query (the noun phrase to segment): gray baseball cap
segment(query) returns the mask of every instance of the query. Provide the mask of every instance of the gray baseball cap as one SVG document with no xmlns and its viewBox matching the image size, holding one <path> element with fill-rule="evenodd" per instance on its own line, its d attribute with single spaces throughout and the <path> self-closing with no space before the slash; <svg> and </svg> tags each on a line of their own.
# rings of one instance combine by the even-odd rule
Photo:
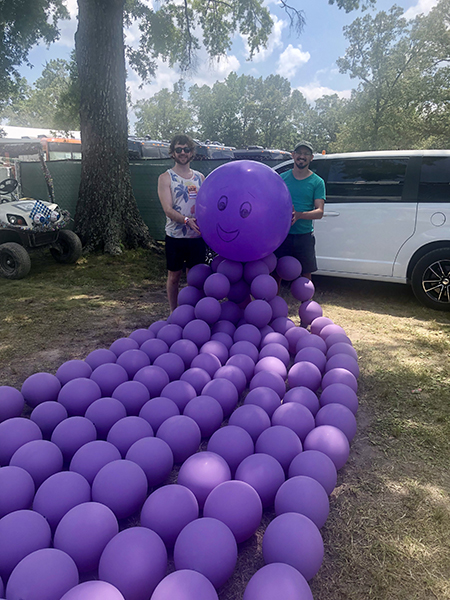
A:
<svg viewBox="0 0 450 600">
<path fill-rule="evenodd" d="M 294 149 L 294 152 L 297 152 L 300 147 L 304 147 L 308 148 L 311 152 L 312 153 L 314 152 L 311 143 L 306 141 L 299 141 L 301 142 L 297 143 Z"/>
</svg>

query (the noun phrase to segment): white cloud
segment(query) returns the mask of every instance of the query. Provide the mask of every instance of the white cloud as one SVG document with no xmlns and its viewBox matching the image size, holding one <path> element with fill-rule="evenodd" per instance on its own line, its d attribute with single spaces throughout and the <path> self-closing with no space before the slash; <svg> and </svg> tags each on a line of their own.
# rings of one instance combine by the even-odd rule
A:
<svg viewBox="0 0 450 600">
<path fill-rule="evenodd" d="M 305 97 L 308 102 L 311 103 L 323 96 L 337 94 L 341 98 L 350 98 L 351 94 L 351 90 L 337 91 L 325 86 L 323 86 L 316 82 L 313 82 L 305 86 L 298 86 L 297 88 Z"/>
<path fill-rule="evenodd" d="M 293 77 L 299 68 L 305 64 L 310 60 L 311 56 L 309 52 L 303 52 L 300 47 L 302 46 L 294 47 L 290 43 L 285 50 L 280 55 L 278 60 L 276 73 L 289 79 Z"/>
<path fill-rule="evenodd" d="M 282 39 L 282 31 L 287 25 L 287 23 L 275 15 L 271 15 L 273 22 L 273 29 L 268 39 L 267 46 L 253 55 L 252 62 L 262 62 L 268 59 L 276 49 L 283 46 Z M 244 42 L 246 59 L 248 59 L 250 55 L 250 51 L 248 41 L 248 36 L 241 35 Z"/>
<path fill-rule="evenodd" d="M 437 5 L 439 0 L 418 0 L 418 3 L 414 6 L 410 7 L 409 9 L 405 11 L 404 16 L 407 19 L 411 19 L 415 18 L 419 14 L 428 14 L 431 10 L 433 8 Z"/>
</svg>

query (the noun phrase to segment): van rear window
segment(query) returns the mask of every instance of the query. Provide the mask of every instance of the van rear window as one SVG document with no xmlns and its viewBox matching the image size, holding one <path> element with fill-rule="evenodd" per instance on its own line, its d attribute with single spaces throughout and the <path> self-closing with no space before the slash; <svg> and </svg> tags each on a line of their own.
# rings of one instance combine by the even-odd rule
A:
<svg viewBox="0 0 450 600">
<path fill-rule="evenodd" d="M 331 160 L 326 186 L 327 190 L 327 203 L 334 202 L 384 202 L 401 201 L 408 159 L 392 159 L 372 158 L 370 159 L 355 159 Z"/>
<path fill-rule="evenodd" d="M 450 157 L 423 157 L 422 164 L 419 187 L 419 201 L 424 202 L 450 202 Z"/>
</svg>

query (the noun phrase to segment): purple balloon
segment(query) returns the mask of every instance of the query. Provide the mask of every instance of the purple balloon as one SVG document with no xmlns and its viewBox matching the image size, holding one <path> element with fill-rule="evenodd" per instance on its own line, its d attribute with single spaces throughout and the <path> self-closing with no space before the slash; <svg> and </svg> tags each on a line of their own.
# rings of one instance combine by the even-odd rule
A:
<svg viewBox="0 0 450 600">
<path fill-rule="evenodd" d="M 178 325 L 174 324 L 167 324 L 159 330 L 156 336 L 157 338 L 162 340 L 166 342 L 169 347 L 176 341 L 182 338 L 183 328 Z"/>
<path fill-rule="evenodd" d="M 91 497 L 91 490 L 88 482 L 80 473 L 63 471 L 53 475 L 46 480 L 36 492 L 33 504 L 33 510 L 45 517 L 52 530 L 56 528 L 61 519 L 69 510 L 78 505 L 90 501 Z"/>
<path fill-rule="evenodd" d="M 243 309 L 234 302 L 230 300 L 228 300 L 221 303 L 221 311 L 220 320 L 226 320 L 230 321 L 234 326 L 239 322 L 242 317 L 243 313 Z"/>
<path fill-rule="evenodd" d="M 125 368 L 118 363 L 99 365 L 92 373 L 90 379 L 97 383 L 101 391 L 101 395 L 109 398 L 117 387 L 124 382 L 129 380 L 129 376 Z M 120 355 L 123 356 L 125 352 Z"/>
<path fill-rule="evenodd" d="M 354 357 L 344 353 L 341 354 L 336 354 L 328 358 L 325 369 L 326 372 L 334 368 L 341 368 L 346 369 L 352 373 L 357 379 L 360 373 L 358 364 Z"/>
<path fill-rule="evenodd" d="M 49 439 L 55 427 L 62 421 L 68 417 L 67 409 L 60 403 L 52 401 L 48 401 L 40 404 L 33 410 L 30 416 L 31 421 L 35 422 L 39 427 L 41 429 L 42 435 L 45 439 Z"/>
<path fill-rule="evenodd" d="M 182 596 L 184 600 L 219 600 L 213 585 L 205 576 L 198 572 L 188 569 L 173 572 L 163 579 L 156 589 L 152 596 L 152 600 L 173 600 Z"/>
<path fill-rule="evenodd" d="M 269 564 L 261 568 L 252 576 L 245 589 L 243 600 L 277 600 L 282 597 L 285 600 L 313 600 L 312 592 L 306 580 L 300 572 L 288 564 L 280 563 Z"/>
<path fill-rule="evenodd" d="M 243 266 L 241 262 L 234 261 L 224 259 L 226 260 L 221 261 L 217 268 L 217 272 L 225 275 L 231 284 L 238 282 L 242 278 L 243 274 Z"/>
<path fill-rule="evenodd" d="M 318 411 L 320 407 L 318 398 L 316 394 L 310 389 L 304 386 L 300 386 L 291 389 L 287 391 L 283 399 L 283 403 L 295 402 L 301 404 L 305 406 L 309 409 L 314 417 Z"/>
<path fill-rule="evenodd" d="M 270 303 L 273 313 L 272 317 L 274 320 L 278 318 L 287 318 L 289 310 L 287 303 L 284 299 L 279 296 L 275 296 L 269 303 Z"/>
<path fill-rule="evenodd" d="M 33 479 L 29 473 L 21 468 L 13 466 L 5 466 L 0 469 L 0 519 L 6 515 L 17 510 L 26 509 L 30 507 L 32 503 L 35 491 L 35 487 Z"/>
<path fill-rule="evenodd" d="M 139 345 L 140 346 L 146 341 L 155 337 L 155 333 L 151 331 L 148 329 L 142 328 L 140 328 L 135 330 L 128 336 L 131 338 L 135 340 Z"/>
<path fill-rule="evenodd" d="M 11 600 L 18 600 L 23 598 L 32 599 L 60 600 L 68 591 L 77 586 L 79 579 L 78 569 L 72 558 L 62 551 L 52 548 L 44 548 L 31 553 L 21 560 L 12 573 L 7 586 L 7 597 Z"/>
<path fill-rule="evenodd" d="M 210 266 L 205 264 L 199 264 L 194 266 L 188 271 L 187 276 L 187 282 L 189 286 L 193 286 L 201 290 L 208 276 L 211 275 L 212 271 Z"/>
<path fill-rule="evenodd" d="M 332 403 L 322 407 L 318 412 L 316 416 L 316 426 L 325 425 L 332 425 L 343 431 L 350 443 L 355 435 L 357 429 L 357 425 L 355 417 L 351 410 L 342 404 L 336 403 Z"/>
<path fill-rule="evenodd" d="M 329 501 L 328 496 L 322 485 L 315 479 L 308 476 L 299 475 L 289 478 L 279 489 L 275 498 L 275 512 L 278 517 L 281 514 L 293 512 L 305 515 L 314 522 L 319 529 L 324 525 L 328 517 L 329 511 Z"/>
<path fill-rule="evenodd" d="M 153 364 L 156 366 L 160 367 L 166 372 L 168 376 L 170 381 L 178 380 L 184 371 L 186 367 L 184 361 L 180 355 L 170 352 L 162 354 L 156 358 Z"/>
<path fill-rule="evenodd" d="M 211 325 L 220 319 L 221 313 L 221 306 L 219 302 L 216 298 L 210 297 L 205 297 L 198 301 L 195 307 L 195 314 L 196 318 L 204 321 L 208 324 Z"/>
<path fill-rule="evenodd" d="M 62 387 L 69 381 L 73 379 L 80 378 L 89 378 L 92 372 L 92 368 L 90 366 L 86 361 L 82 360 L 71 360 L 62 364 L 58 369 L 56 373 L 56 377 L 60 380 Z"/>
<path fill-rule="evenodd" d="M 178 305 L 190 305 L 194 307 L 200 299 L 204 297 L 204 293 L 202 289 L 199 289 L 191 285 L 188 285 L 180 290 L 178 296 Z"/>
<path fill-rule="evenodd" d="M 263 260 L 254 260 L 245 262 L 244 267 L 244 280 L 250 284 L 257 276 L 262 274 L 269 275 L 270 272 L 268 264 Z"/>
<path fill-rule="evenodd" d="M 327 359 L 331 358 L 336 354 L 347 354 L 353 357 L 357 362 L 358 358 L 357 352 L 352 345 L 345 342 L 338 342 L 328 347 L 326 354 Z M 328 336 L 327 340 L 331 337 L 332 336 Z"/>
<path fill-rule="evenodd" d="M 216 431 L 211 437 L 207 447 L 208 451 L 213 452 L 224 458 L 230 468 L 232 476 L 234 475 L 237 468 L 244 458 L 254 453 L 255 447 L 251 436 L 246 430 L 238 426 L 228 425 Z"/>
<path fill-rule="evenodd" d="M 278 461 L 272 456 L 262 453 L 258 453 L 249 456 L 242 461 L 236 471 L 235 480 L 243 481 L 249 484 L 256 490 L 260 497 L 263 507 L 267 508 L 273 505 L 275 496 L 279 488 L 285 480 L 285 475 L 283 469 Z"/>
<path fill-rule="evenodd" d="M 98 580 L 91 581 L 86 581 L 70 589 L 60 600 L 98 600 L 104 598 L 108 600 L 125 600 L 124 596 L 112 585 L 107 582 Z"/>
<path fill-rule="evenodd" d="M 174 456 L 174 461 L 177 465 L 183 463 L 186 459 L 197 451 L 201 441 L 201 432 L 199 427 L 195 421 L 188 416 L 181 415 L 170 417 L 162 423 L 155 436 L 164 440 L 170 447 Z"/>
<path fill-rule="evenodd" d="M 286 392 L 286 385 L 284 380 L 279 374 L 274 372 L 261 371 L 258 373 L 256 373 L 250 382 L 249 388 L 252 390 L 258 387 L 269 387 L 273 389 L 282 399 Z"/>
<path fill-rule="evenodd" d="M 0 521 L 0 576 L 3 581 L 7 581 L 11 573 L 21 560 L 33 552 L 40 549 L 49 547 L 51 543 L 51 530 L 49 525 L 44 517 L 38 513 L 30 510 L 18 510 L 4 516 Z"/>
<path fill-rule="evenodd" d="M 325 341 L 327 337 L 333 334 L 341 334 L 346 335 L 346 333 L 344 329 L 340 326 L 334 323 L 332 323 L 324 326 L 320 331 L 320 335 Z"/>
<path fill-rule="evenodd" d="M 205 281 L 203 288 L 206 295 L 218 299 L 216 300 L 221 300 L 227 297 L 230 290 L 230 280 L 223 274 L 218 272 L 210 275 L 208 277 Z"/>
<path fill-rule="evenodd" d="M 148 421 L 138 416 L 127 416 L 116 422 L 111 428 L 107 436 L 107 441 L 114 445 L 120 452 L 123 458 L 126 454 L 131 446 L 138 440 L 147 437 L 153 437 L 154 433 L 152 428 Z"/>
<path fill-rule="evenodd" d="M 217 322 L 212 326 L 211 330 L 212 334 L 222 332 L 226 333 L 232 337 L 233 337 L 236 328 L 234 324 L 229 321 L 225 320 L 221 320 Z"/>
<path fill-rule="evenodd" d="M 229 528 L 221 521 L 208 517 L 203 517 L 188 524 L 180 533 L 175 543 L 174 550 L 174 562 L 177 570 L 186 569 L 191 569 L 199 572 L 209 579 L 216 589 L 223 585 L 232 574 L 236 564 L 238 551 L 235 537 Z"/>
<path fill-rule="evenodd" d="M 169 398 L 161 397 L 157 397 L 148 401 L 142 408 L 139 414 L 139 416 L 147 421 L 151 426 L 155 433 L 163 422 L 170 417 L 175 416 L 180 414 L 178 407 L 174 401 Z"/>
<path fill-rule="evenodd" d="M 335 487 L 337 482 L 337 470 L 332 460 L 325 454 L 317 450 L 308 450 L 301 453 L 294 458 L 289 468 L 289 477 L 293 477 L 302 475 L 314 478 L 322 485 L 328 495 L 330 495 Z"/>
<path fill-rule="evenodd" d="M 198 518 L 199 514 L 199 509 L 197 500 L 193 492 L 184 485 L 170 484 L 156 489 L 147 499 L 142 508 L 140 517 L 141 525 L 155 531 L 161 538 L 168 549 L 172 549 L 178 536 L 185 526 L 192 521 Z"/>
<path fill-rule="evenodd" d="M 197 395 L 195 388 L 187 381 L 177 380 L 179 381 L 173 381 L 166 385 L 161 392 L 161 396 L 169 398 L 177 405 L 178 409 L 182 412 L 189 401 Z"/>
<path fill-rule="evenodd" d="M 247 431 L 250 435 L 254 443 L 262 432 L 263 431 L 271 426 L 270 417 L 264 409 L 254 404 L 244 404 L 236 409 L 231 415 L 227 424 L 240 427 Z"/>
<path fill-rule="evenodd" d="M 223 378 L 218 378 L 212 380 L 206 384 L 202 391 L 202 395 L 206 395 L 211 396 L 219 402 L 222 408 L 225 417 L 229 417 L 232 412 L 238 403 L 239 395 L 237 388 L 230 380 Z"/>
<path fill-rule="evenodd" d="M 229 352 L 229 356 L 231 357 L 237 354 L 243 354 L 249 356 L 252 360 L 254 365 L 258 359 L 259 355 L 258 348 L 252 342 L 243 340 L 244 341 L 239 341 L 234 343 Z"/>
<path fill-rule="evenodd" d="M 346 369 L 342 368 L 334 368 L 325 373 L 322 380 L 322 390 L 325 390 L 325 388 L 332 384 L 338 383 L 343 384 L 349 386 L 356 394 L 358 389 L 358 385 L 357 380 L 353 373 Z"/>
<path fill-rule="evenodd" d="M 161 439 L 152 437 L 147 437 L 137 441 L 131 446 L 126 455 L 126 459 L 134 462 L 140 466 L 146 475 L 149 489 L 164 482 L 172 470 L 174 462 L 173 458 L 173 454 L 168 444 Z"/>
<path fill-rule="evenodd" d="M 155 334 L 155 336 L 157 335 L 158 331 L 162 328 L 167 324 L 167 320 L 161 319 L 152 323 L 152 324 L 147 328 Z"/>
<path fill-rule="evenodd" d="M 242 481 L 226 481 L 213 489 L 206 499 L 203 512 L 203 516 L 218 519 L 228 526 L 234 535 L 237 543 L 243 542 L 251 537 L 256 531 L 260 524 L 262 516 L 262 505 L 260 497 L 254 488 L 248 484 Z"/>
<path fill-rule="evenodd" d="M 78 416 L 74 416 L 66 419 L 56 426 L 51 437 L 51 441 L 57 445 L 60 449 L 66 462 L 70 462 L 74 454 L 80 447 L 89 442 L 97 439 L 97 433 L 94 424 L 87 418 Z"/>
<path fill-rule="evenodd" d="M 206 353 L 215 355 L 220 361 L 221 365 L 225 364 L 229 357 L 229 352 L 226 346 L 222 342 L 215 340 L 210 340 L 201 346 L 200 353 Z"/>
<path fill-rule="evenodd" d="M 163 542 L 156 533 L 145 527 L 132 527 L 120 532 L 109 541 L 101 555 L 98 572 L 100 580 L 110 583 L 116 587 L 124 596 L 128 600 L 148 600 L 156 587 L 163 578 L 167 569 L 167 552 Z"/>
<path fill-rule="evenodd" d="M 279 258 L 277 262 L 276 271 L 280 278 L 286 281 L 291 281 L 295 280 L 301 276 L 302 270 L 302 265 L 295 257 L 291 256 L 285 256 Z"/>
<path fill-rule="evenodd" d="M 301 441 L 303 443 L 307 435 L 315 426 L 314 417 L 308 408 L 299 403 L 293 402 L 287 402 L 289 403 L 284 403 L 276 409 L 272 416 L 272 425 L 283 425 L 293 430 L 297 434 Z"/>
<path fill-rule="evenodd" d="M 68 554 L 75 562 L 80 573 L 89 573 L 96 570 L 102 553 L 107 544 L 118 532 L 118 522 L 112 511 L 104 503 L 94 502 L 87 502 L 78 505 L 67 512 L 59 523 L 54 536 L 54 547 Z"/>
<path fill-rule="evenodd" d="M 277 332 L 272 331 L 264 336 L 261 341 L 261 351 L 268 345 L 276 344 L 283 347 L 289 351 L 289 343 L 284 335 Z"/>
<path fill-rule="evenodd" d="M 323 315 L 322 309 L 318 303 L 312 300 L 307 300 L 300 305 L 299 310 L 299 318 L 300 316 L 302 326 L 306 326 L 310 324 L 315 319 Z"/>
<path fill-rule="evenodd" d="M 183 338 L 191 341 L 196 344 L 197 347 L 201 347 L 205 343 L 210 340 L 211 334 L 211 330 L 209 324 L 205 320 L 201 319 L 195 319 L 187 324 L 183 330 Z"/>
<path fill-rule="evenodd" d="M 150 360 L 148 356 L 144 351 L 137 349 L 131 349 L 122 353 L 118 358 L 116 364 L 124 368 L 127 374 L 129 379 L 132 379 L 137 372 L 137 371 L 146 366 L 150 365 Z"/>
<path fill-rule="evenodd" d="M 323 560 L 324 546 L 322 538 L 318 528 L 309 518 L 302 514 L 290 512 L 276 517 L 268 526 L 264 534 L 262 545 L 263 556 L 266 563 L 285 563 L 294 567 L 308 580 L 312 579 L 319 569 Z"/>
<path fill-rule="evenodd" d="M 192 341 L 188 339 L 182 339 L 173 343 L 170 349 L 170 354 L 174 354 L 179 356 L 183 360 L 184 366 L 186 369 L 190 367 L 193 359 L 198 355 L 198 348 L 196 344 Z"/>
<path fill-rule="evenodd" d="M 136 416 L 145 404 L 150 398 L 150 394 L 147 387 L 142 383 L 138 381 L 128 381 L 119 385 L 114 391 L 112 397 L 113 399 L 117 399 L 124 407 L 128 416 Z"/>
<path fill-rule="evenodd" d="M 102 391 L 100 386 L 94 379 L 86 378 L 78 378 L 68 381 L 61 389 L 58 396 L 58 402 L 65 407 L 69 416 L 83 416 L 90 405 L 95 401 L 102 397 Z M 112 367 L 117 366 L 112 363 L 100 366 L 95 370 L 110 366 Z M 103 394 L 108 397 L 111 394 Z"/>
<path fill-rule="evenodd" d="M 197 395 L 200 395 L 202 390 L 209 381 L 211 381 L 211 377 L 205 369 L 196 367 L 192 367 L 186 371 L 182 374 L 180 380 L 188 383 L 194 388 Z M 213 356 L 209 355 L 203 354 L 200 356 Z M 217 360 L 220 366 L 220 361 Z"/>
<path fill-rule="evenodd" d="M 275 319 L 270 324 L 274 331 L 284 334 L 286 334 L 287 330 L 296 326 L 294 322 L 291 319 L 283 317 L 279 317 Z"/>
<path fill-rule="evenodd" d="M 261 328 L 268 324 L 272 318 L 272 309 L 270 305 L 267 301 L 260 299 L 256 299 L 248 304 L 244 311 L 244 317 L 247 323 L 255 326 Z"/>
<path fill-rule="evenodd" d="M 313 297 L 315 290 L 314 283 L 313 285 L 312 281 L 304 277 L 299 277 L 292 282 L 290 288 L 292 296 L 301 302 L 309 301 Z"/>
<path fill-rule="evenodd" d="M 230 468 L 227 462 L 223 457 L 216 453 L 211 451 L 202 451 L 191 456 L 183 463 L 179 471 L 177 483 L 189 489 L 195 496 L 199 507 L 203 508 L 206 499 L 212 490 L 222 483 L 231 479 L 231 473 Z"/>
<path fill-rule="evenodd" d="M 0 423 L 0 466 L 4 466 L 8 465 L 14 453 L 22 446 L 30 441 L 42 439 L 42 434 L 38 425 L 29 419 L 22 417 L 14 417 Z"/>
<path fill-rule="evenodd" d="M 308 347 L 312 347 L 316 348 L 320 350 L 325 354 L 327 350 L 326 345 L 323 339 L 319 335 L 311 334 L 306 336 L 301 336 L 297 343 L 295 347 L 295 352 L 298 353 L 302 349 Z"/>
<path fill-rule="evenodd" d="M 321 425 L 312 430 L 305 439 L 304 446 L 304 450 L 318 450 L 325 453 L 334 463 L 337 470 L 344 466 L 349 456 L 350 449 L 348 440 L 345 434 L 339 428 L 329 425 Z"/>
<path fill-rule="evenodd" d="M 229 350 L 233 344 L 233 340 L 232 336 L 224 332 L 215 332 L 217 333 L 212 333 L 211 338 L 212 341 L 217 340 L 215 341 L 219 341 L 224 344 L 227 348 Z"/>
<path fill-rule="evenodd" d="M 296 353 L 294 361 L 295 363 L 304 362 L 308 362 L 312 363 L 318 367 L 321 373 L 323 373 L 327 362 L 326 358 L 323 352 L 317 348 L 311 346 L 303 348 Z"/>
<path fill-rule="evenodd" d="M 289 369 L 288 378 L 288 383 L 291 388 L 300 386 L 307 387 L 313 391 L 317 391 L 321 385 L 322 377 L 320 369 L 314 364 L 310 362 L 301 361 L 296 363 Z"/>
<path fill-rule="evenodd" d="M 56 445 L 49 441 L 45 440 L 33 440 L 20 447 L 13 455 L 10 461 L 9 465 L 24 468 L 32 477 L 37 489 L 47 478 L 61 470 L 63 466 L 63 456 L 61 451 Z"/>
<path fill-rule="evenodd" d="M 288 348 L 291 354 L 295 354 L 297 350 L 297 344 L 300 338 L 309 336 L 310 332 L 306 329 L 302 327 L 294 327 L 287 330 L 285 334 L 285 338 L 288 343 Z"/>
<path fill-rule="evenodd" d="M 137 341 L 131 338 L 127 337 L 123 337 L 114 341 L 109 348 L 117 357 L 121 355 L 124 352 L 131 349 L 138 349 L 139 345 Z"/>
<path fill-rule="evenodd" d="M 287 370 L 286 366 L 283 361 L 278 358 L 274 356 L 267 356 L 258 360 L 255 366 L 255 375 L 262 371 L 267 372 L 277 373 L 285 381 L 287 374 Z"/>
<path fill-rule="evenodd" d="M 319 335 L 321 330 L 326 325 L 331 324 L 334 322 L 329 318 L 325 317 L 321 316 L 323 317 L 318 317 L 312 321 L 311 326 L 311 333 L 318 335 Z"/>
<path fill-rule="evenodd" d="M 246 382 L 248 383 L 254 375 L 254 371 L 255 363 L 248 355 L 244 354 L 235 354 L 227 360 L 226 365 L 230 365 L 238 367 L 242 370 L 246 378 Z"/>
<path fill-rule="evenodd" d="M 196 212 L 202 234 L 207 244 L 226 259 L 238 261 L 253 261 L 266 256 L 274 251 L 285 238 L 290 228 L 292 201 L 286 186 L 281 178 L 266 165 L 255 161 L 237 161 L 222 165 L 209 174 L 197 196 Z M 259 189 L 257 202 L 255 196 L 255 189 Z"/>
<path fill-rule="evenodd" d="M 168 344 L 164 341 L 157 338 L 146 340 L 141 346 L 140 350 L 146 353 L 149 358 L 152 364 L 156 358 L 162 354 L 168 352 L 169 348 Z"/>
<path fill-rule="evenodd" d="M 250 342 L 259 348 L 261 341 L 261 334 L 259 329 L 255 325 L 249 324 L 245 324 L 238 327 L 237 328 L 233 336 L 234 342 L 245 341 Z"/>
<path fill-rule="evenodd" d="M 170 316 L 170 323 L 175 324 L 183 328 L 192 320 L 195 318 L 194 307 L 189 304 L 183 304 L 174 309 Z"/>
<path fill-rule="evenodd" d="M 205 395 L 201 395 L 189 401 L 184 410 L 183 414 L 193 419 L 198 425 L 201 432 L 202 438 L 209 438 L 220 427 L 223 420 L 223 411 L 219 402 L 213 397 Z"/>
<path fill-rule="evenodd" d="M 146 476 L 142 468 L 134 462 L 129 460 L 117 460 L 108 463 L 99 470 L 92 484 L 92 501 L 101 503 L 109 507 L 118 519 L 123 519 L 129 517 L 140 510 L 146 498 L 148 489 L 148 485 Z"/>
<path fill-rule="evenodd" d="M 255 445 L 255 452 L 269 454 L 279 461 L 285 472 L 287 473 L 290 464 L 295 456 L 302 451 L 302 442 L 296 433 L 291 429 L 285 426 L 279 425 L 274 425 L 261 433 Z"/>
<path fill-rule="evenodd" d="M 25 404 L 24 398 L 21 392 L 15 388 L 10 386 L 0 386 L 0 422 L 4 421 L 10 418 L 19 417 L 21 414 Z"/>
<path fill-rule="evenodd" d="M 227 379 L 232 382 L 235 386 L 238 392 L 239 396 L 242 394 L 247 386 L 247 379 L 243 371 L 239 367 L 231 365 L 224 365 L 218 369 L 214 375 L 213 379 L 222 378 Z"/>
<path fill-rule="evenodd" d="M 270 275 L 264 274 L 260 274 L 253 279 L 250 287 L 251 295 L 256 299 L 260 299 L 269 302 L 278 295 L 278 285 L 275 279 Z"/>
<path fill-rule="evenodd" d="M 115 398 L 100 398 L 91 404 L 86 411 L 85 416 L 88 419 L 95 425 L 98 439 L 106 439 L 108 433 L 113 424 L 127 415 L 126 408 L 120 401 Z"/>
<path fill-rule="evenodd" d="M 285 366 L 289 365 L 290 357 L 289 352 L 285 346 L 280 343 L 266 343 L 261 349 L 259 355 L 259 359 L 267 357 L 275 357 L 282 361 Z M 275 333 L 272 335 L 281 335 Z"/>
<path fill-rule="evenodd" d="M 88 482 L 91 485 L 99 470 L 108 463 L 121 458 L 119 450 L 111 443 L 101 440 L 95 440 L 84 445 L 76 452 L 71 461 L 70 466 L 70 471 L 78 473 L 84 477 Z"/>
<path fill-rule="evenodd" d="M 255 405 L 263 409 L 267 414 L 270 419 L 281 403 L 279 395 L 271 388 L 263 386 L 260 386 L 249 391 L 244 401 L 244 405 Z"/>
<path fill-rule="evenodd" d="M 29 376 L 24 382 L 21 388 L 21 392 L 26 402 L 31 408 L 35 408 L 39 404 L 46 401 L 55 401 L 61 388 L 61 384 L 58 378 L 54 375 L 44 372 L 40 372 Z"/>
<path fill-rule="evenodd" d="M 132 380 L 141 382 L 146 386 L 150 394 L 150 398 L 160 396 L 162 389 L 170 382 L 169 377 L 164 369 L 154 365 L 146 367 L 139 370 Z M 154 340 L 149 340 L 150 342 Z M 147 341 L 144 345 L 148 343 Z"/>
<path fill-rule="evenodd" d="M 86 356 L 85 362 L 88 363 L 92 370 L 103 364 L 110 363 L 115 363 L 117 359 L 116 353 L 109 349 L 101 348 L 93 351 Z"/>
<path fill-rule="evenodd" d="M 333 403 L 338 403 L 343 405 L 350 409 L 355 416 L 358 409 L 358 399 L 354 390 L 347 385 L 340 383 L 334 383 L 326 387 L 322 392 L 320 398 L 320 405 L 323 406 Z"/>
</svg>

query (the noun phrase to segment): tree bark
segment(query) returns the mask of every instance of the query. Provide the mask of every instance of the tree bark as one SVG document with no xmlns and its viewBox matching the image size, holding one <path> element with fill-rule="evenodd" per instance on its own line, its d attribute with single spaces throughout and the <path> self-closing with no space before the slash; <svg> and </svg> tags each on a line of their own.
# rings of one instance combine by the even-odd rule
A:
<svg viewBox="0 0 450 600">
<path fill-rule="evenodd" d="M 75 230 L 81 239 L 86 251 L 101 250 L 113 254 L 121 253 L 122 246 L 134 248 L 139 246 L 148 247 L 151 242 L 150 234 L 139 212 L 132 190 L 128 156 L 128 126 L 126 96 L 126 75 L 123 30 L 123 16 L 124 0 L 78 0 L 79 13 L 75 44 L 80 86 L 80 125 L 83 151 L 79 195 L 75 216 Z"/>
</svg>

